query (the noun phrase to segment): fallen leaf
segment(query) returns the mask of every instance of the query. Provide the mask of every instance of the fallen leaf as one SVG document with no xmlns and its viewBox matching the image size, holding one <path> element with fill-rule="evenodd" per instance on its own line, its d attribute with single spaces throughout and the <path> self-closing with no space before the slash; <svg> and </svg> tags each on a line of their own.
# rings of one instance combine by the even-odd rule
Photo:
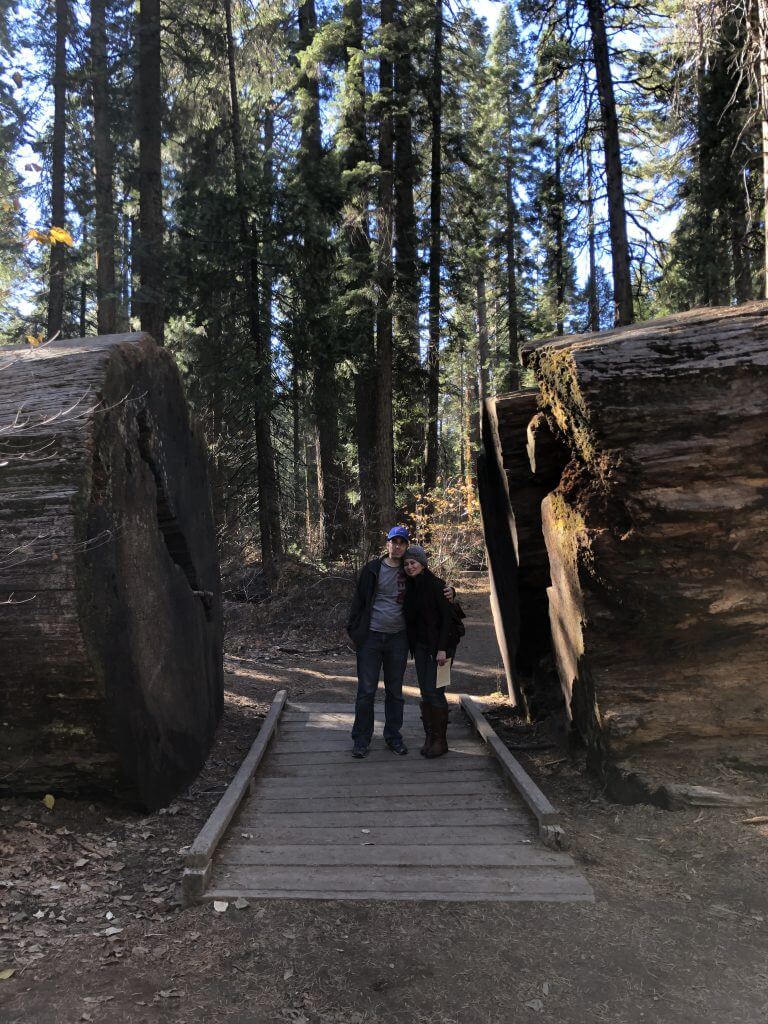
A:
<svg viewBox="0 0 768 1024">
<path fill-rule="evenodd" d="M 122 932 L 124 928 L 112 926 L 105 930 L 104 935 L 108 937 L 116 935 Z"/>
<path fill-rule="evenodd" d="M 15 973 L 15 969 L 11 968 L 7 968 L 0 971 L 0 981 L 9 980 Z"/>
<path fill-rule="evenodd" d="M 42 801 L 47 809 L 53 810 L 55 804 L 55 800 L 54 796 L 50 794 L 46 794 L 43 798 Z M 37 343 L 40 344 L 39 340 Z"/>
<path fill-rule="evenodd" d="M 250 905 L 247 899 L 241 897 L 237 899 L 234 903 L 234 907 L 239 910 L 247 909 Z"/>
<path fill-rule="evenodd" d="M 525 1006 L 539 1013 L 544 1007 L 543 1001 L 537 998 L 529 1001 L 525 1003 Z"/>
<path fill-rule="evenodd" d="M 215 912 L 222 913 L 227 911 L 229 904 L 227 901 L 214 901 L 213 906 Z"/>
<path fill-rule="evenodd" d="M 764 815 L 759 815 L 761 816 L 756 816 L 743 820 L 742 823 L 747 824 L 764 824 L 768 823 L 768 816 Z"/>
<path fill-rule="evenodd" d="M 286 981 L 290 979 L 293 976 L 294 972 L 292 968 L 287 968 L 284 972 L 283 976 L 283 980 Z"/>
</svg>

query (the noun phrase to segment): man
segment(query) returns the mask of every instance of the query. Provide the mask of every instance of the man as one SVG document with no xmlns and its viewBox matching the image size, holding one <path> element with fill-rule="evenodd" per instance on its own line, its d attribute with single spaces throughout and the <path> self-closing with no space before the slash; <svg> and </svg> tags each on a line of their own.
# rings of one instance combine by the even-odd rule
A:
<svg viewBox="0 0 768 1024">
<path fill-rule="evenodd" d="M 408 642 L 402 608 L 405 589 L 405 577 L 402 567 L 402 560 L 409 542 L 409 532 L 404 526 L 394 526 L 387 535 L 386 556 L 372 560 L 363 569 L 359 577 L 347 625 L 347 631 L 357 650 L 358 685 L 352 734 L 353 744 L 352 756 L 359 759 L 367 756 L 374 728 L 374 703 L 380 672 L 383 666 L 385 692 L 385 715 L 384 738 L 390 750 L 399 755 L 408 754 L 401 733 L 403 714 L 402 684 L 408 656 Z"/>
<path fill-rule="evenodd" d="M 347 624 L 347 631 L 357 650 L 358 685 L 352 734 L 353 744 L 352 756 L 359 759 L 367 756 L 373 733 L 375 696 L 382 667 L 385 687 L 385 714 L 384 737 L 386 744 L 393 753 L 405 756 L 408 752 L 401 735 L 404 702 L 402 694 L 402 684 L 408 656 L 408 643 L 405 621 L 402 610 L 406 584 L 402 561 L 410 539 L 408 530 L 402 526 L 394 526 L 387 535 L 387 555 L 374 559 L 364 567 L 358 580 Z M 449 600 L 454 600 L 455 590 L 446 586 L 445 593 Z"/>
</svg>

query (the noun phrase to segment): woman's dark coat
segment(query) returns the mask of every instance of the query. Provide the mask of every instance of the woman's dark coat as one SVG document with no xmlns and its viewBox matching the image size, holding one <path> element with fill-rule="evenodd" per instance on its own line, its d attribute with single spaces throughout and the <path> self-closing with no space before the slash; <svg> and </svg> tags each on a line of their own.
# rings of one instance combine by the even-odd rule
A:
<svg viewBox="0 0 768 1024">
<path fill-rule="evenodd" d="M 462 614 L 457 604 L 451 604 L 444 595 L 445 583 L 426 568 L 415 577 L 407 577 L 403 611 L 405 618 L 410 650 L 414 650 L 416 643 L 424 644 L 433 656 L 443 649 L 450 656 L 456 648 L 449 648 L 451 632 L 457 613 Z"/>
</svg>

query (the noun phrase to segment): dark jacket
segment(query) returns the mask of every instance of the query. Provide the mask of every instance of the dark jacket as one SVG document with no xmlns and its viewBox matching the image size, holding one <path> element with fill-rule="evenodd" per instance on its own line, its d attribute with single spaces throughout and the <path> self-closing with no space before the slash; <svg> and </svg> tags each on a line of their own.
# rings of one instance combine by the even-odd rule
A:
<svg viewBox="0 0 768 1024">
<path fill-rule="evenodd" d="M 452 651 L 448 646 L 452 625 L 457 611 L 461 614 L 456 602 L 452 605 L 443 594 L 445 583 L 425 568 L 418 576 L 406 578 L 406 588 L 403 608 L 411 652 L 417 643 L 425 644 L 432 655 L 436 655 L 438 651 L 445 650 L 449 656 L 455 651 L 455 644 Z"/>
<path fill-rule="evenodd" d="M 359 648 L 365 640 L 368 634 L 374 598 L 377 586 L 383 558 L 379 557 L 369 562 L 362 570 L 358 579 L 347 623 L 347 632 L 355 647 Z"/>
</svg>

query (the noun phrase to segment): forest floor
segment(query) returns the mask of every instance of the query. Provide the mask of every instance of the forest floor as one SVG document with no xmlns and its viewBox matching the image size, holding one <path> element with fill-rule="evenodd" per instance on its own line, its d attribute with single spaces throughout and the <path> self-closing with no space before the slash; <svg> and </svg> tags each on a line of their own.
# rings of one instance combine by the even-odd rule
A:
<svg viewBox="0 0 768 1024">
<path fill-rule="evenodd" d="M 275 691 L 285 686 L 293 698 L 351 701 L 355 686 L 354 660 L 341 627 L 349 598 L 349 580 L 297 576 L 270 605 L 229 602 L 225 713 L 206 768 L 191 789 L 164 811 L 143 816 L 114 804 L 58 799 L 50 811 L 38 800 L 0 798 L 0 1023 L 5 1024 L 77 1024 L 81 1022 L 198 1024 L 499 1024 L 511 1021 L 625 1024 L 767 1024 L 768 1007 L 768 825 L 747 821 L 756 814 L 738 809 L 666 811 L 646 806 L 623 807 L 608 802 L 578 756 L 547 747 L 519 755 L 563 814 L 571 852 L 596 891 L 595 904 L 256 901 L 218 914 L 209 904 L 184 910 L 180 902 L 181 849 L 192 841 L 249 747 Z M 464 665 L 454 688 L 479 696 L 514 750 L 525 732 L 507 717 L 499 686 L 502 676 L 490 622 L 486 584 L 476 578 L 460 581 L 469 629 L 457 660 Z M 765 796 L 766 779 L 713 763 L 677 767 L 679 778 Z M 406 684 L 415 685 L 410 664 Z"/>
</svg>

